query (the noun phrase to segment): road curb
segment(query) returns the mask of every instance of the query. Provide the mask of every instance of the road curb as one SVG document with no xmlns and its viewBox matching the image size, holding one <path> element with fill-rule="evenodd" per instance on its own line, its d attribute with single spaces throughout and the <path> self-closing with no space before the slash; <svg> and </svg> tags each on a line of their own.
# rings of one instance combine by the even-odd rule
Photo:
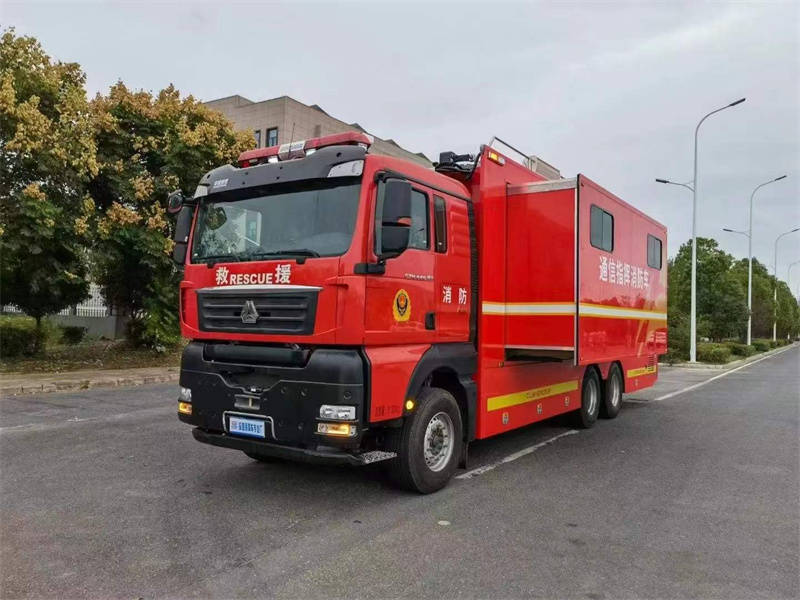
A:
<svg viewBox="0 0 800 600">
<path fill-rule="evenodd" d="M 33 379 L 28 381 L 8 384 L 0 379 L 0 397 L 28 395 L 42 393 L 64 392 L 107 387 L 113 387 L 136 386 L 149 384 L 177 382 L 179 377 L 178 367 L 169 367 L 161 373 L 145 373 L 135 372 L 127 374 L 111 375 L 104 374 L 100 371 L 82 377 L 77 373 L 63 373 L 64 380 L 58 380 L 58 375 L 49 375 L 45 381 Z"/>
<path fill-rule="evenodd" d="M 659 362 L 659 367 L 667 367 L 679 369 L 696 370 L 706 370 L 723 371 L 732 369 L 786 350 L 798 346 L 798 342 L 793 342 L 790 344 L 772 349 L 768 351 L 755 354 L 745 358 L 723 364 L 691 363 L 674 363 L 674 364 Z"/>
</svg>

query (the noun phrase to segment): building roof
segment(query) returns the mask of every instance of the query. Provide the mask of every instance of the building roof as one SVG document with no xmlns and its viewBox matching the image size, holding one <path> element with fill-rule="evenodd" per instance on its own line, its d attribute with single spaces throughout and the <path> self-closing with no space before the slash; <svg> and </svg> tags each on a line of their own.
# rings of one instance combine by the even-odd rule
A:
<svg viewBox="0 0 800 600">
<path fill-rule="evenodd" d="M 287 95 L 280 96 L 256 102 L 237 94 L 229 96 L 215 99 L 203 102 L 204 104 L 213 105 L 224 101 L 235 100 L 237 106 L 248 106 L 260 104 L 282 99 L 287 99 L 322 113 L 346 126 L 354 128 L 364 133 L 371 135 L 377 139 L 383 141 L 415 156 L 419 156 L 426 161 L 431 162 L 429 158 L 422 152 L 412 152 L 404 148 L 392 139 L 385 139 L 372 135 L 357 122 L 347 123 L 330 114 L 317 104 L 308 105 Z"/>
</svg>

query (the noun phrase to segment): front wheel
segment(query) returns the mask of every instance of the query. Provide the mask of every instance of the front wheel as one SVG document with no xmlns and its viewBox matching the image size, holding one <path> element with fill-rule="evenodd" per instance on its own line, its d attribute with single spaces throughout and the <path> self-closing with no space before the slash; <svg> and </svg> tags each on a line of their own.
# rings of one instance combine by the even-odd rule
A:
<svg viewBox="0 0 800 600">
<path fill-rule="evenodd" d="M 396 448 L 398 456 L 390 464 L 390 473 L 395 482 L 404 488 L 426 494 L 436 491 L 444 487 L 452 477 L 458 465 L 462 446 L 463 428 L 460 410 L 454 397 L 448 391 L 438 388 L 426 388 L 417 399 L 417 408 L 414 414 L 407 418 L 397 437 Z"/>
</svg>

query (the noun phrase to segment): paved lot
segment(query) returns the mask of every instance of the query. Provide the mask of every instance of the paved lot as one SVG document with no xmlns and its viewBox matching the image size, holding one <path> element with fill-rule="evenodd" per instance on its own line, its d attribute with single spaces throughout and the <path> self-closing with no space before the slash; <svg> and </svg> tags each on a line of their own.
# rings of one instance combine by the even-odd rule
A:
<svg viewBox="0 0 800 600">
<path fill-rule="evenodd" d="M 395 491 L 376 467 L 365 470 L 255 463 L 239 453 L 200 445 L 174 416 L 175 385 L 154 385 L 1 399 L 0 404 L 0 545 L 0 597 L 155 597 L 538 597 L 603 598 L 636 597 L 795 598 L 799 596 L 798 393 L 800 386 L 800 349 L 793 348 L 685 393 L 661 400 L 665 395 L 720 374 L 716 371 L 663 370 L 658 388 L 630 394 L 619 417 L 588 430 L 564 436 L 475 477 L 459 479 L 443 491 L 426 497 Z M 472 446 L 470 468 L 490 465 L 570 431 L 561 422 L 547 422 Z"/>
</svg>

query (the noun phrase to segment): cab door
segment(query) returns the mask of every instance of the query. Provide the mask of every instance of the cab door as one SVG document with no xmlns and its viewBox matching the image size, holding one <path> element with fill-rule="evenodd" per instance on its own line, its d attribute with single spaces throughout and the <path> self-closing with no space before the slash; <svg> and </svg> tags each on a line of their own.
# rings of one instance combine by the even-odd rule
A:
<svg viewBox="0 0 800 600">
<path fill-rule="evenodd" d="M 411 216 L 409 226 L 409 240 L 407 249 L 399 256 L 385 260 L 385 273 L 378 275 L 371 275 L 366 277 L 365 343 L 377 345 L 388 344 L 431 343 L 435 340 L 435 260 L 433 251 L 432 226 L 432 194 L 424 186 L 413 184 L 411 194 Z M 382 186 L 378 186 L 375 217 L 372 227 L 380 227 L 380 219 Z M 373 230 L 373 245 L 378 243 L 379 238 Z M 372 248 L 375 255 L 380 251 L 376 248 Z"/>
<path fill-rule="evenodd" d="M 442 193 L 433 193 L 434 228 L 434 253 L 436 258 L 435 277 L 437 294 L 436 331 L 437 342 L 461 342 L 469 340 L 469 321 L 471 305 L 473 301 L 470 277 L 470 264 L 471 256 L 469 216 L 467 202 Z"/>
</svg>

